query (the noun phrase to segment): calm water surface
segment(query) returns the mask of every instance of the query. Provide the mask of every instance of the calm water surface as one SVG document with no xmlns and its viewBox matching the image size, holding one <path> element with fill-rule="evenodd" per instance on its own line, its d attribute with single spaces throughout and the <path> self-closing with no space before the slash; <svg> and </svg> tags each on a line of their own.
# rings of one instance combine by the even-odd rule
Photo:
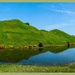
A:
<svg viewBox="0 0 75 75">
<path fill-rule="evenodd" d="M 42 53 L 41 53 L 37 55 L 33 56 L 26 60 L 23 59 L 23 60 L 18 63 L 21 64 L 25 64 L 38 65 L 59 65 L 68 64 L 75 63 L 75 48 L 71 48 L 69 49 L 68 49 L 62 52 L 58 53 L 53 53 L 49 51 Z"/>
<path fill-rule="evenodd" d="M 37 51 L 37 54 L 34 55 L 28 56 L 28 58 L 27 59 L 25 58 L 26 55 L 23 55 L 25 57 L 19 61 L 17 62 L 17 64 L 22 64 L 22 65 L 65 65 L 65 64 L 72 64 L 75 63 L 75 48 L 68 48 L 68 49 L 63 49 L 60 51 L 60 49 L 55 49 L 55 51 L 53 50 L 53 52 L 52 52 L 52 49 L 48 49 L 44 51 L 44 50 L 40 50 L 40 51 L 35 50 Z M 9 62 L 6 61 L 6 62 L 5 61 L 3 62 L 3 61 L 0 61 L 0 64 L 9 64 Z M 10 64 L 13 62 L 11 61 Z M 13 60 L 15 60 L 16 57 Z M 18 60 L 17 58 L 16 60 Z M 29 54 L 30 55 L 31 53 Z M 22 51 L 22 50 L 21 50 Z M 34 51 L 33 51 L 34 52 Z M 22 54 L 21 54 L 22 55 Z"/>
</svg>

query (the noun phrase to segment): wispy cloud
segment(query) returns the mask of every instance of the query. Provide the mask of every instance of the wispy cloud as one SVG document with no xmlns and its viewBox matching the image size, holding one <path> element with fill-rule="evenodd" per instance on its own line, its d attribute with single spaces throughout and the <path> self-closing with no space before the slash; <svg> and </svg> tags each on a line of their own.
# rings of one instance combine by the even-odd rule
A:
<svg viewBox="0 0 75 75">
<path fill-rule="evenodd" d="M 59 29 L 68 27 L 72 27 L 75 26 L 75 21 L 72 21 L 68 22 L 65 23 L 61 24 L 47 25 L 45 28 L 46 30 Z"/>
<path fill-rule="evenodd" d="M 42 4 L 38 6 L 40 7 L 51 11 L 60 13 L 64 14 L 73 15 L 75 14 L 75 11 L 73 11 L 69 9 L 67 9 L 65 5 L 62 3 L 57 4 L 59 5 L 49 4 Z"/>
<path fill-rule="evenodd" d="M 61 10 L 55 9 L 51 9 L 49 10 L 61 13 L 65 13 L 69 15 L 75 14 L 75 12 L 66 10 Z"/>
</svg>

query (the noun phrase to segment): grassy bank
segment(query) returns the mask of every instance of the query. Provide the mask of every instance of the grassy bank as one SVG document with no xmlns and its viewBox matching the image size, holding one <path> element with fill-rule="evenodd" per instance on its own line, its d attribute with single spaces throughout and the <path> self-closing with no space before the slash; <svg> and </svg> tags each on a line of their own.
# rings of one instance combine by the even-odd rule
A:
<svg viewBox="0 0 75 75">
<path fill-rule="evenodd" d="M 55 72 L 62 72 L 60 73 L 67 72 L 72 72 L 70 73 L 75 72 L 75 63 L 74 65 L 70 65 L 62 66 L 34 66 L 26 65 L 28 66 L 24 65 L 0 65 L 0 72 L 29 72 L 27 73 L 34 72 L 38 72 L 36 73 L 41 72 L 48 72 L 46 73 L 51 72 L 52 73 L 53 72 L 57 73 Z"/>
</svg>

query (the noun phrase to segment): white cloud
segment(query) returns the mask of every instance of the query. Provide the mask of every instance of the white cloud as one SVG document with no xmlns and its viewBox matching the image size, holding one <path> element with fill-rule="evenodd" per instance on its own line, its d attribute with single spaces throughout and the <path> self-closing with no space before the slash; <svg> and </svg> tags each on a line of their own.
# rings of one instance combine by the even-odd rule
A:
<svg viewBox="0 0 75 75">
<path fill-rule="evenodd" d="M 66 10 L 61 10 L 55 9 L 51 9 L 49 10 L 61 13 L 65 13 L 69 15 L 75 14 L 75 12 Z"/>
<path fill-rule="evenodd" d="M 74 15 L 75 13 L 75 11 L 73 11 L 69 9 L 67 9 L 65 5 L 62 3 L 58 3 L 58 5 L 50 4 L 41 4 L 37 7 L 40 7 L 51 11 L 61 13 L 70 15 Z M 59 7 L 58 8 L 58 6 L 59 6 Z"/>
<path fill-rule="evenodd" d="M 58 29 L 68 27 L 66 28 L 71 27 L 75 26 L 75 22 L 72 23 L 70 22 L 62 24 L 49 25 L 48 25 L 44 28 L 47 30 Z"/>
</svg>

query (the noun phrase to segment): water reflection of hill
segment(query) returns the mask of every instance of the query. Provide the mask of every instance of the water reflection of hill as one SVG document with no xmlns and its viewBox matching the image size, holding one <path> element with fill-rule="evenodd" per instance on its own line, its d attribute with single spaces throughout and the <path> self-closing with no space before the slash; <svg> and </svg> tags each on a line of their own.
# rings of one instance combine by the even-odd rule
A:
<svg viewBox="0 0 75 75">
<path fill-rule="evenodd" d="M 61 47 L 58 47 L 54 48 L 45 48 L 41 50 L 35 49 L 37 50 L 0 50 L 0 62 L 11 62 L 16 63 L 24 59 L 27 59 L 31 57 L 39 54 L 45 52 L 49 51 L 54 53 L 58 53 L 63 51 L 67 49 L 65 46 L 65 48 Z"/>
<path fill-rule="evenodd" d="M 53 53 L 49 51 L 44 52 L 37 55 L 33 56 L 26 60 L 27 59 L 24 59 L 19 62 L 18 63 L 18 64 L 25 65 L 45 65 L 43 66 L 50 65 L 67 65 L 73 63 L 75 63 L 75 57 L 74 59 L 75 55 L 75 48 L 70 48 L 66 50 L 59 53 Z"/>
<path fill-rule="evenodd" d="M 45 48 L 40 52 L 44 52 L 49 51 L 53 53 L 58 53 L 68 49 L 67 47 L 54 47 L 52 48 Z"/>
</svg>

